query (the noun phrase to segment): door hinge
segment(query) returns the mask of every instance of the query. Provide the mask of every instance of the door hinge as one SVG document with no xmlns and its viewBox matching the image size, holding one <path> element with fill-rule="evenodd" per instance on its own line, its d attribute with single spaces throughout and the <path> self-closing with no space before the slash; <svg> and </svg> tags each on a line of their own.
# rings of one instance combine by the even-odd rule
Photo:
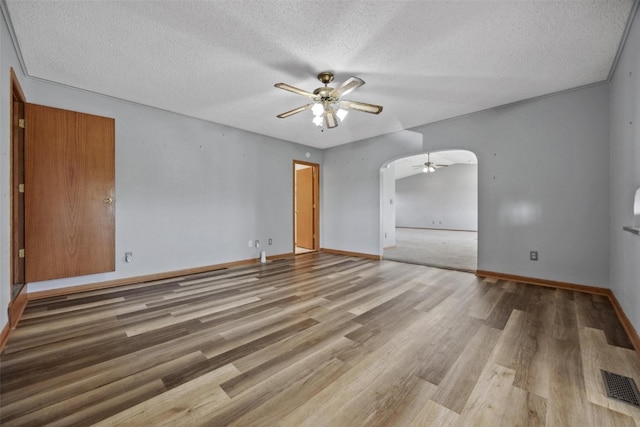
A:
<svg viewBox="0 0 640 427">
<path fill-rule="evenodd" d="M 18 189 L 19 193 L 24 193 L 25 191 L 25 185 L 23 184 L 19 184 Z"/>
<path fill-rule="evenodd" d="M 25 249 L 19 249 L 18 254 L 19 258 L 25 258 Z"/>
<path fill-rule="evenodd" d="M 25 119 L 20 119 L 19 118 L 18 123 L 19 128 L 25 129 L 23 128 L 25 128 Z"/>
</svg>

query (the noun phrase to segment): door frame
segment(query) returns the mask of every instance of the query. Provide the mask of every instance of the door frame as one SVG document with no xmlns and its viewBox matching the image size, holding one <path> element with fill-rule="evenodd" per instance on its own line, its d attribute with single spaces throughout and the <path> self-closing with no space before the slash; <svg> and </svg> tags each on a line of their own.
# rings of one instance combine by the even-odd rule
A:
<svg viewBox="0 0 640 427">
<path fill-rule="evenodd" d="M 464 147 L 459 148 L 459 147 L 440 148 L 412 154 L 406 154 L 388 161 L 381 166 L 380 173 L 380 216 L 379 245 L 383 260 L 384 259 L 385 247 L 385 233 L 387 224 L 385 216 L 385 208 L 388 203 L 394 204 L 394 199 L 397 203 L 397 198 L 396 188 L 394 188 L 393 196 L 391 202 L 386 198 L 385 191 L 385 181 L 383 175 L 384 172 L 389 170 L 390 165 L 397 160 L 407 159 L 412 158 L 430 153 L 440 153 L 452 151 L 464 151 L 474 155 L 476 162 L 476 166 L 479 166 L 478 154 L 474 150 Z M 480 244 L 482 237 L 480 227 L 480 212 L 479 208 L 481 203 L 479 177 L 479 173 L 477 169 L 476 174 L 476 186 L 475 191 L 477 195 L 476 219 L 477 223 L 477 241 L 475 254 L 476 262 L 476 270 L 444 266 L 444 268 L 450 268 L 454 270 L 467 271 L 477 271 L 477 264 L 480 252 Z M 397 246 L 397 241 L 393 244 L 385 249 L 390 249 Z M 419 263 L 429 266 L 429 259 Z M 403 261 L 399 259 L 394 259 L 395 261 L 404 262 L 414 262 L 412 261 Z M 397 220 L 396 216 L 393 226 L 395 227 Z M 395 202 L 394 210 L 398 208 Z M 474 231 L 472 230 L 459 230 L 462 231 Z M 436 267 L 443 267 L 441 264 Z"/>
<path fill-rule="evenodd" d="M 20 127 L 20 120 L 25 118 L 25 110 L 26 98 L 13 68 L 10 68 L 10 118 L 11 122 L 10 129 L 11 158 L 10 163 L 10 193 L 11 215 L 10 276 L 11 298 L 8 309 L 10 327 L 15 327 L 27 303 L 27 289 L 25 265 L 25 259 L 19 251 L 24 248 L 25 240 L 25 225 L 24 190 L 20 192 L 20 184 L 24 184 L 25 161 L 24 152 L 24 127 Z M 14 103 L 20 104 L 21 108 L 14 109 Z M 18 208 L 22 197 L 22 211 Z"/>
<path fill-rule="evenodd" d="M 312 199 L 313 201 L 313 251 L 319 251 L 320 247 L 319 212 L 320 212 L 319 197 L 319 181 L 320 165 L 318 164 L 297 160 L 293 160 L 292 175 L 293 175 L 292 184 L 293 201 L 292 214 L 293 224 L 292 245 L 293 249 L 292 251 L 295 255 L 296 244 L 295 246 L 296 226 L 296 165 L 302 165 L 311 167 L 313 171 L 312 187 L 313 195 Z"/>
</svg>

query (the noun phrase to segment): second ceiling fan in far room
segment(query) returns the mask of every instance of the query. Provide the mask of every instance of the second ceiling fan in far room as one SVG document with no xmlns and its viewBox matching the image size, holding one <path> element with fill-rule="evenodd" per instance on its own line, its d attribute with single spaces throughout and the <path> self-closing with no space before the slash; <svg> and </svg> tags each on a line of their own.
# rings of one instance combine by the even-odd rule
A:
<svg viewBox="0 0 640 427">
<path fill-rule="evenodd" d="M 422 173 L 431 173 L 435 172 L 438 168 L 444 167 L 448 167 L 448 165 L 441 164 L 437 164 L 433 162 L 430 161 L 430 153 L 427 153 L 427 160 L 424 164 L 416 165 L 413 166 L 413 169 L 416 170 L 420 169 Z"/>
</svg>

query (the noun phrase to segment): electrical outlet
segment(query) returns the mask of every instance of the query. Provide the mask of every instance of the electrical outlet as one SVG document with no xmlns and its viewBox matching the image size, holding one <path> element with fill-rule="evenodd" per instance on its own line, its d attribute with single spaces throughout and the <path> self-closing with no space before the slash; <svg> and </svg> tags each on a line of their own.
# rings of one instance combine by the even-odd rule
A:
<svg viewBox="0 0 640 427">
<path fill-rule="evenodd" d="M 126 252 L 124 257 L 124 261 L 127 263 L 131 263 L 133 259 L 133 253 L 131 252 Z"/>
<path fill-rule="evenodd" d="M 257 248 L 261 247 L 260 246 L 259 240 L 255 240 L 255 247 Z"/>
<path fill-rule="evenodd" d="M 249 248 L 253 247 L 253 241 L 251 240 L 248 241 L 248 246 Z"/>
<path fill-rule="evenodd" d="M 530 251 L 530 260 L 533 261 L 538 261 L 538 251 Z"/>
<path fill-rule="evenodd" d="M 272 238 L 269 238 L 268 241 L 268 245 L 272 245 Z"/>
</svg>

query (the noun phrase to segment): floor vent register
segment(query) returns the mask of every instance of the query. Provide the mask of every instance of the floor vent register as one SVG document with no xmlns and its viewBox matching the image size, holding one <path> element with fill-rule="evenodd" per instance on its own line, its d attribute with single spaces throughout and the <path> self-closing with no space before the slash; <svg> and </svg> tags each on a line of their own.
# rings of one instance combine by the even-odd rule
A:
<svg viewBox="0 0 640 427">
<path fill-rule="evenodd" d="M 602 370 L 601 370 L 604 382 L 606 392 L 608 397 L 623 401 L 640 408 L 640 394 L 636 385 L 633 379 L 628 377 Z"/>
</svg>

